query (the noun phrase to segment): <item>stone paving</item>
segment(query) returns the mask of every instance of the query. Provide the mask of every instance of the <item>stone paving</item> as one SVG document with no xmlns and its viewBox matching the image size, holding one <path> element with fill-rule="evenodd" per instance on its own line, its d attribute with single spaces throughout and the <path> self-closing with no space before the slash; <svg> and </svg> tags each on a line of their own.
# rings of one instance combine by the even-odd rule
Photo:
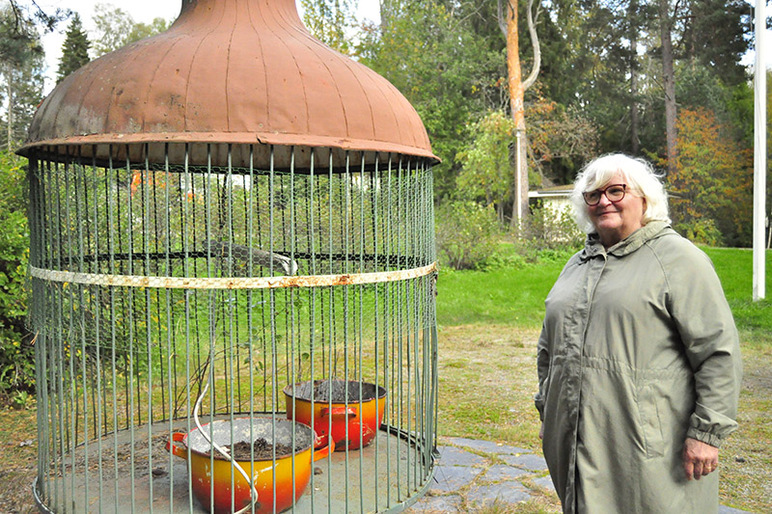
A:
<svg viewBox="0 0 772 514">
<path fill-rule="evenodd" d="M 419 513 L 463 512 L 495 503 L 502 504 L 513 504 L 528 501 L 538 494 L 551 491 L 554 495 L 554 488 L 548 474 L 546 463 L 540 453 L 530 450 L 486 441 L 461 438 L 444 438 L 438 449 L 440 455 L 434 475 L 435 480 L 425 496 L 412 506 L 411 512 Z"/>
<path fill-rule="evenodd" d="M 408 512 L 419 514 L 437 513 L 468 512 L 496 503 L 501 506 L 526 502 L 539 496 L 554 495 L 555 490 L 548 473 L 547 466 L 541 452 L 486 441 L 463 438 L 443 438 L 438 448 L 439 456 L 434 475 L 434 481 L 426 495 L 410 508 Z M 736 514 L 744 511 L 720 505 L 718 514 Z"/>
</svg>

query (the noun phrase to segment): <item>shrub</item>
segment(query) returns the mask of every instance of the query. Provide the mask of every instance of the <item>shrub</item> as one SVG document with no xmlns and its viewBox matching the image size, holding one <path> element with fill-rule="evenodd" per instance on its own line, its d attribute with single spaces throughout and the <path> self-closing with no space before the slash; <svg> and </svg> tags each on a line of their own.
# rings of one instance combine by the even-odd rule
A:
<svg viewBox="0 0 772 514">
<path fill-rule="evenodd" d="M 702 244 L 710 246 L 722 246 L 723 242 L 722 234 L 714 221 L 709 218 L 701 218 L 699 219 L 693 219 L 689 222 L 679 223 L 674 224 L 674 229 L 688 239 L 698 244 Z"/>
<path fill-rule="evenodd" d="M 586 237 L 584 233 L 577 228 L 569 207 L 557 209 L 539 203 L 531 209 L 531 214 L 525 221 L 520 233 L 520 237 L 516 238 L 515 249 L 529 262 L 544 261 L 564 261 L 576 251 L 582 247 Z"/>
<path fill-rule="evenodd" d="M 491 208 L 484 207 L 472 201 L 459 201 L 455 200 L 443 203 L 436 209 L 436 229 L 437 247 L 441 266 L 447 266 L 453 269 L 479 269 L 485 267 L 487 261 L 497 254 L 499 241 L 502 233 L 495 211 Z"/>
<path fill-rule="evenodd" d="M 28 290 L 26 286 L 29 240 L 26 212 L 26 197 L 24 189 L 26 183 L 25 172 L 21 159 L 3 151 L 0 155 L 0 182 L 4 185 L 0 194 L 0 394 L 21 390 L 28 391 L 34 390 L 34 348 L 31 335 L 26 328 Z"/>
</svg>

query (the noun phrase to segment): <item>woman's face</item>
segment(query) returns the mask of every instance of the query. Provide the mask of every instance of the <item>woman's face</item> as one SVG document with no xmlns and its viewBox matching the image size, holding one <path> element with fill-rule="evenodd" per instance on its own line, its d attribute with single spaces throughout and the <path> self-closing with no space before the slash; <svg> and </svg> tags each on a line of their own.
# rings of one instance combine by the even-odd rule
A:
<svg viewBox="0 0 772 514">
<path fill-rule="evenodd" d="M 599 204 L 592 206 L 588 206 L 590 220 L 599 234 L 601 241 L 606 248 L 612 246 L 643 226 L 642 221 L 646 206 L 645 199 L 641 197 L 637 191 L 632 190 L 628 183 L 624 197 L 619 201 L 611 202 L 605 194 L 601 194 Z M 615 184 L 627 184 L 621 172 L 617 172 L 610 181 L 602 186 L 601 190 Z"/>
</svg>

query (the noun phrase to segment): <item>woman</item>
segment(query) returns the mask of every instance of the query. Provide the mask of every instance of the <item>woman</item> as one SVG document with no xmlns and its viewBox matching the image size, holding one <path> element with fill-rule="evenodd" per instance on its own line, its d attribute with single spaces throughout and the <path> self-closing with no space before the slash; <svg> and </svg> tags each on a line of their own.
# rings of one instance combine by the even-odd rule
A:
<svg viewBox="0 0 772 514">
<path fill-rule="evenodd" d="M 665 190 L 647 162 L 616 153 L 595 159 L 577 176 L 572 197 L 577 223 L 588 235 L 585 248 L 570 259 L 546 299 L 546 314 L 537 352 L 539 387 L 535 400 L 541 418 L 544 455 L 565 512 L 600 512 L 705 513 L 718 511 L 718 447 L 734 429 L 741 374 L 738 334 L 717 276 L 707 256 L 670 228 Z"/>
</svg>

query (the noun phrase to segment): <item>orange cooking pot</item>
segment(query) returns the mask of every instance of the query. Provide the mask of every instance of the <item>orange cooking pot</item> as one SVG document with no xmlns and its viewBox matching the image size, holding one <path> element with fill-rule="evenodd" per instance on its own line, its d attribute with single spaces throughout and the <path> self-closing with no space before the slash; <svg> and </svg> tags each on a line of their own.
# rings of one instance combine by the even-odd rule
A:
<svg viewBox="0 0 772 514">
<path fill-rule="evenodd" d="M 330 435 L 334 443 L 334 449 L 357 449 L 370 443 L 377 433 L 383 418 L 386 401 L 386 389 L 371 383 L 337 380 L 319 380 L 299 383 L 285 387 L 283 391 L 285 395 L 287 418 L 311 426 L 313 412 L 313 429 L 319 437 Z"/>
<path fill-rule="evenodd" d="M 256 513 L 270 513 L 282 511 L 292 506 L 302 495 L 310 479 L 313 462 L 328 456 L 332 445 L 313 451 L 314 435 L 309 426 L 282 419 L 258 418 L 241 418 L 233 420 L 219 420 L 202 426 L 203 431 L 221 448 L 233 444 L 231 452 L 247 475 L 255 478 L 255 488 L 259 496 L 254 508 Z M 211 445 L 197 428 L 187 434 L 175 433 L 166 447 L 175 455 L 189 460 L 189 475 L 194 495 L 206 510 L 213 506 L 215 513 L 231 513 L 250 505 L 252 500 L 249 483 L 226 457 L 216 450 L 214 459 L 210 458 Z M 260 456 L 256 454 L 252 463 L 252 452 L 259 453 L 249 448 L 249 440 L 255 441 L 255 449 L 262 441 L 271 447 L 276 446 L 275 462 L 272 447 L 266 455 Z M 239 445 L 246 446 L 246 458 L 235 453 Z M 232 481 L 234 486 L 232 503 L 231 485 Z M 277 494 L 274 499 L 274 481 Z"/>
</svg>

